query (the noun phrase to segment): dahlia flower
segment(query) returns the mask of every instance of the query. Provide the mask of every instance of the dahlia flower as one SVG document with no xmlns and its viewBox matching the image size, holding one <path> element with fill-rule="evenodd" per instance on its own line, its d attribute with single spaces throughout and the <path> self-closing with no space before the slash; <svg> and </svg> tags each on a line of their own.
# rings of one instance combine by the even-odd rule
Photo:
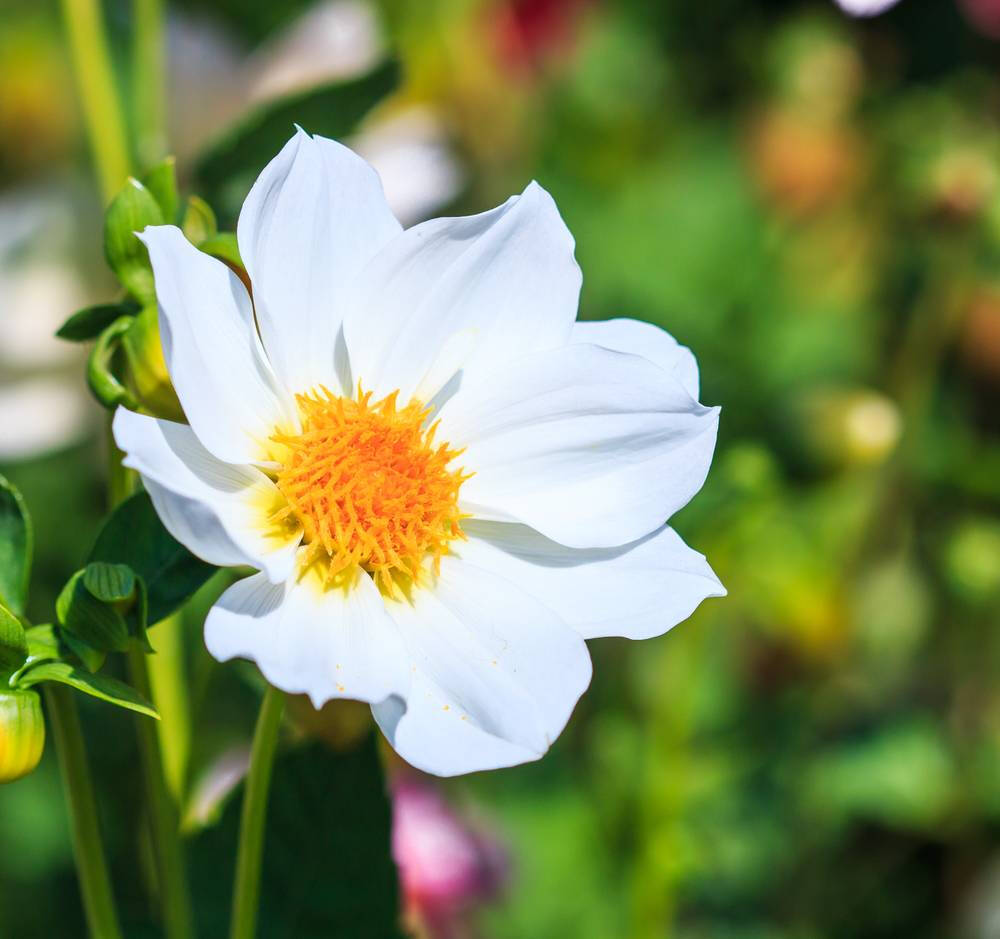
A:
<svg viewBox="0 0 1000 939">
<path fill-rule="evenodd" d="M 113 429 L 127 465 L 138 471 L 166 528 L 193 553 L 213 564 L 257 569 L 225 591 L 206 619 L 205 644 L 218 661 L 249 657 L 275 687 L 309 695 L 316 706 L 338 696 L 370 702 L 375 719 L 397 752 L 417 768 L 445 776 L 538 759 L 561 732 L 592 674 L 585 640 L 599 636 L 652 637 L 687 617 L 704 598 L 725 592 L 706 561 L 664 523 L 702 487 L 714 450 L 719 410 L 698 404 L 698 370 L 692 353 L 658 328 L 631 320 L 575 323 L 581 279 L 572 239 L 550 196 L 535 183 L 496 209 L 471 217 L 435 219 L 404 230 L 390 213 L 376 172 L 350 149 L 299 130 L 260 175 L 243 205 L 236 233 L 253 294 L 227 266 L 195 249 L 174 226 L 149 227 L 142 233 L 154 270 L 165 359 L 188 424 L 118 410 Z"/>
</svg>

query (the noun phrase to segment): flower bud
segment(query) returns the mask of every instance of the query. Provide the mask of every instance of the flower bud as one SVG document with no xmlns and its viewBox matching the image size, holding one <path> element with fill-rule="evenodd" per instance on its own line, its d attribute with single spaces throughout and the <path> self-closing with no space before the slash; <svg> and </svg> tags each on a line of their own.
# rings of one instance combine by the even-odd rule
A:
<svg viewBox="0 0 1000 939">
<path fill-rule="evenodd" d="M 45 727 L 38 693 L 33 690 L 19 690 L 5 689 L 0 691 L 0 784 L 14 781 L 32 772 L 39 763 L 44 749 Z"/>
<path fill-rule="evenodd" d="M 184 414 L 171 382 L 163 354 L 158 327 L 158 312 L 156 306 L 147 306 L 138 314 L 122 337 L 121 342 L 128 366 L 129 384 L 142 406 L 155 416 L 179 422 L 185 422 Z"/>
<path fill-rule="evenodd" d="M 288 713 L 294 724 L 306 736 L 322 740 L 335 751 L 345 751 L 354 748 L 372 728 L 371 707 L 359 701 L 344 699 L 332 699 L 317 711 L 305 695 L 288 695 L 286 699 Z"/>
</svg>

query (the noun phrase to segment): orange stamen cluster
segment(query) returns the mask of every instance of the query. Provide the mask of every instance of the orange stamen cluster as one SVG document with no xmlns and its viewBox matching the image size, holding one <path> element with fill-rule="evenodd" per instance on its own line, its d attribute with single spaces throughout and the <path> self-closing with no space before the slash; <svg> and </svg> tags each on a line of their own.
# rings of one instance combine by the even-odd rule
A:
<svg viewBox="0 0 1000 939">
<path fill-rule="evenodd" d="M 398 409 L 396 392 L 372 404 L 370 392 L 358 392 L 357 400 L 336 396 L 323 387 L 296 397 L 302 420 L 301 435 L 276 434 L 272 439 L 287 452 L 275 481 L 288 504 L 273 517 L 277 523 L 293 516 L 301 523 L 309 553 L 302 565 L 322 564 L 326 584 L 359 568 L 369 572 L 381 590 L 394 595 L 397 586 L 420 582 L 426 571 L 428 558 L 435 570 L 452 539 L 462 537 L 457 492 L 468 476 L 448 467 L 461 451 L 432 443 L 437 424 L 424 427 L 430 410 L 416 401 Z"/>
</svg>

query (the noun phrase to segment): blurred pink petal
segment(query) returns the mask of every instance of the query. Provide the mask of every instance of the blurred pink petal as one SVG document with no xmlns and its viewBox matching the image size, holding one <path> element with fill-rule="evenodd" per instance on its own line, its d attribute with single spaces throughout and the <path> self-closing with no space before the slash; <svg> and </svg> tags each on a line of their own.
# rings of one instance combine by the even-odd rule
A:
<svg viewBox="0 0 1000 939">
<path fill-rule="evenodd" d="M 965 15 L 970 24 L 985 36 L 995 39 L 1000 39 L 1000 0 L 958 0 L 958 5 Z"/>
<path fill-rule="evenodd" d="M 468 908 L 491 898 L 498 892 L 504 878 L 506 859 L 502 850 L 494 840 L 474 830 L 453 811 L 434 787 L 413 778 L 404 778 L 393 785 L 393 855 L 399 868 L 401 883 L 407 914 L 416 916 L 438 935 L 446 935 L 449 921 Z"/>
</svg>

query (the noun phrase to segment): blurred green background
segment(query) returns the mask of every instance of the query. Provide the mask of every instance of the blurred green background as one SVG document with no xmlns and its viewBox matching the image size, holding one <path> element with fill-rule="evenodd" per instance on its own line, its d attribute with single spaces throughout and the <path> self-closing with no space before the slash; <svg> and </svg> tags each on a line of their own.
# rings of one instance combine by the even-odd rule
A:
<svg viewBox="0 0 1000 939">
<path fill-rule="evenodd" d="M 324 3 L 179 0 L 168 8 L 168 140 L 139 140 L 138 161 L 176 152 L 180 175 L 230 226 L 253 175 L 225 164 L 227 131 L 325 83 L 362 73 L 390 55 L 402 64 L 402 83 L 348 137 L 382 171 L 390 201 L 404 220 L 485 210 L 536 178 L 552 192 L 575 238 L 584 277 L 581 317 L 637 316 L 666 328 L 699 357 L 704 403 L 723 406 L 718 452 L 705 490 L 674 521 L 688 543 L 706 554 L 730 592 L 661 639 L 594 641 L 595 679 L 562 737 L 541 763 L 449 782 L 439 788 L 459 816 L 503 846 L 507 871 L 499 890 L 464 898 L 424 933 L 452 937 L 754 939 L 1000 936 L 1000 80 L 999 5 L 988 0 L 906 0 L 880 19 L 850 20 L 833 3 L 784 0 L 445 0 Z M 104 504 L 101 422 L 82 381 L 83 352 L 51 336 L 73 310 L 114 294 L 99 248 L 101 209 L 59 12 L 52 0 L 6 0 L 0 14 L 0 470 L 21 487 L 35 518 L 38 543 L 32 606 L 41 619 L 94 537 Z M 32 777 L 0 790 L 0 936 L 9 939 L 84 935 L 55 754 Z M 81 701 L 121 906 L 141 921 L 150 850 L 139 831 L 135 744 L 127 716 Z M 189 616 L 193 778 L 251 733 L 256 696 L 233 670 L 210 662 L 194 615 Z M 132 3 L 105 3 L 114 56 L 127 76 Z M 255 173 L 270 154 L 244 154 Z"/>
</svg>

